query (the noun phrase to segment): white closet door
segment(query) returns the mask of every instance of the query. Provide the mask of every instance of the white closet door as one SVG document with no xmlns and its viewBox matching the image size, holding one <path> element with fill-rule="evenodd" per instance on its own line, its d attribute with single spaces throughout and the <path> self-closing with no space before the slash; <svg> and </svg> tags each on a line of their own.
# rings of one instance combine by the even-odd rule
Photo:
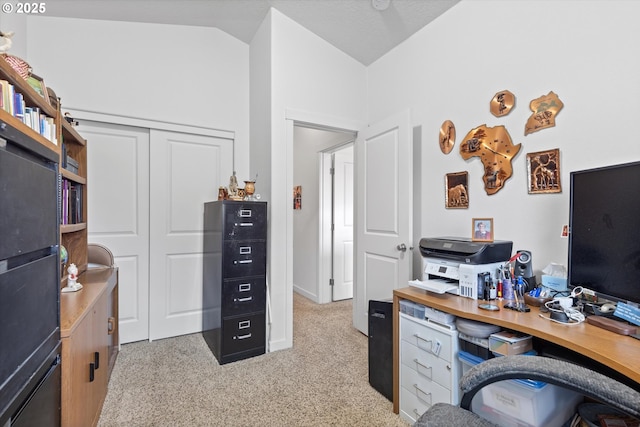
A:
<svg viewBox="0 0 640 427">
<path fill-rule="evenodd" d="M 151 209 L 150 222 L 150 338 L 152 340 L 202 331 L 202 250 L 203 206 L 205 202 L 216 200 L 219 186 L 228 184 L 229 178 L 233 171 L 233 140 L 215 137 L 151 130 L 151 162 L 150 173 L 151 181 L 150 204 Z"/>
<path fill-rule="evenodd" d="M 88 242 L 105 244 L 114 254 L 115 262 L 119 268 L 119 334 L 121 343 L 148 339 L 149 319 L 149 129 L 80 120 L 78 131 L 87 140 L 88 198 Z"/>
</svg>

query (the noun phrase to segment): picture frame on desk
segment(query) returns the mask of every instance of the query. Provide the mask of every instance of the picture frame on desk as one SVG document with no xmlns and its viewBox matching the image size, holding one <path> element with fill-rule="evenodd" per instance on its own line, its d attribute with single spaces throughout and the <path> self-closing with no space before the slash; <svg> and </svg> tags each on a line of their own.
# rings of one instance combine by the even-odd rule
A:
<svg viewBox="0 0 640 427">
<path fill-rule="evenodd" d="M 472 241 L 489 242 L 493 242 L 494 231 L 493 218 L 472 218 Z"/>
<path fill-rule="evenodd" d="M 40 95 L 44 98 L 47 103 L 51 105 L 49 97 L 46 86 L 42 78 L 34 74 L 30 74 L 30 76 L 26 80 L 29 85 Z"/>
</svg>

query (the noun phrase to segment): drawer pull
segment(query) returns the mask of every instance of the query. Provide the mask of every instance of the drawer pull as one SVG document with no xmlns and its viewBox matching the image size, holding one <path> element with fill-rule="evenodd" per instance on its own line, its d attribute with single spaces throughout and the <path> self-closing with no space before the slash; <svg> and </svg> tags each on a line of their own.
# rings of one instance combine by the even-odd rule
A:
<svg viewBox="0 0 640 427">
<path fill-rule="evenodd" d="M 251 254 L 251 247 L 240 247 L 239 249 L 239 253 L 242 254 Z"/>
<path fill-rule="evenodd" d="M 250 264 L 254 261 L 250 260 L 236 260 L 235 259 L 234 264 Z"/>
<path fill-rule="evenodd" d="M 95 367 L 94 363 L 90 363 L 89 366 L 89 382 L 93 382 L 95 379 Z"/>
<path fill-rule="evenodd" d="M 416 345 L 417 343 L 418 348 L 431 352 L 432 352 L 433 345 L 432 344 L 432 340 L 429 340 L 422 337 L 417 334 L 414 334 L 414 336 L 417 340 Z M 425 343 L 429 343 L 429 348 L 425 347 L 427 346 L 421 347 L 420 345 L 420 341 L 424 342 Z"/>
<path fill-rule="evenodd" d="M 238 288 L 239 292 L 246 292 L 251 290 L 251 285 L 250 283 L 246 283 L 244 284 L 240 284 Z"/>
<path fill-rule="evenodd" d="M 432 394 L 428 393 L 423 390 L 416 384 L 413 385 L 416 391 L 416 395 L 418 399 L 429 405 L 432 405 Z M 429 398 L 429 401 L 428 401 L 421 397 L 421 394 Z"/>
<path fill-rule="evenodd" d="M 251 217 L 252 215 L 252 211 L 249 209 L 241 209 L 238 214 L 241 217 Z"/>
<path fill-rule="evenodd" d="M 415 407 L 412 412 L 414 413 L 416 421 L 421 415 L 423 414 L 419 413 L 417 409 Z"/>
<path fill-rule="evenodd" d="M 100 366 L 100 353 L 96 351 L 95 353 L 94 351 L 94 363 L 96 371 Z"/>
<path fill-rule="evenodd" d="M 241 228 L 242 227 L 252 227 L 254 224 L 250 222 L 243 222 L 239 224 Z"/>
<path fill-rule="evenodd" d="M 433 367 L 422 364 L 418 359 L 414 359 L 414 361 L 416 365 L 416 371 L 420 374 L 430 379 L 431 379 L 432 375 L 432 368 Z M 420 367 L 430 371 L 429 374 L 431 375 L 427 376 L 420 371 Z"/>
<path fill-rule="evenodd" d="M 251 325 L 251 324 L 250 320 L 244 320 L 246 321 L 242 321 L 238 322 L 238 328 L 241 329 L 245 329 L 250 327 Z"/>
<path fill-rule="evenodd" d="M 250 296 L 251 297 L 239 298 L 234 298 L 234 301 L 237 302 L 247 302 L 252 301 L 253 298 Z"/>
<path fill-rule="evenodd" d="M 242 340 L 246 339 L 251 338 L 252 334 L 250 332 L 249 334 L 243 335 L 238 335 L 234 337 L 235 339 Z"/>
</svg>

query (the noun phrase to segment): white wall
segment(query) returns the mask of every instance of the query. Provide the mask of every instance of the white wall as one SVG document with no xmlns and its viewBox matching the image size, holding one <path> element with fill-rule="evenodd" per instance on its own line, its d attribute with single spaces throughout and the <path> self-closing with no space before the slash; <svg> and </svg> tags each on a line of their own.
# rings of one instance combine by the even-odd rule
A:
<svg viewBox="0 0 640 427">
<path fill-rule="evenodd" d="M 560 237 L 562 225 L 568 223 L 569 171 L 640 159 L 640 145 L 632 133 L 640 113 L 640 58 L 638 54 L 640 2 L 600 0 L 586 2 L 525 0 L 464 0 L 368 68 L 368 93 L 369 121 L 373 122 L 403 108 L 411 107 L 413 126 L 422 126 L 421 167 L 421 236 L 470 236 L 472 217 L 494 217 L 495 238 L 514 241 L 514 249 L 531 249 L 536 273 L 551 261 L 566 264 L 567 240 Z M 483 169 L 479 159 L 463 160 L 458 152 L 461 141 L 469 130 L 482 124 L 506 126 L 515 144 L 523 144 L 519 154 L 513 159 L 514 175 L 496 195 L 487 196 L 481 180 Z M 562 194 L 527 194 L 526 153 L 560 148 Z M 553 90 L 565 104 L 554 127 L 524 136 L 524 124 L 531 113 L 528 103 Z M 470 209 L 444 209 L 444 183 L 445 173 L 469 171 Z M 516 107 L 507 117 L 496 118 L 489 111 L 489 102 L 495 93 L 506 89 L 516 95 Z M 452 154 L 442 155 L 438 145 L 438 133 L 443 120 L 454 121 L 458 133 Z"/>
<path fill-rule="evenodd" d="M 235 165 L 240 179 L 250 178 L 248 167 L 249 127 L 249 46 L 217 29 L 211 28 L 32 16 L 27 19 L 27 37 L 26 58 L 37 74 L 43 77 L 62 99 L 63 108 L 86 111 L 235 132 Z M 211 183 L 216 188 L 225 183 Z M 24 34 L 17 33 L 15 37 L 24 38 Z"/>
<path fill-rule="evenodd" d="M 293 156 L 294 168 L 293 173 L 294 185 L 302 185 L 302 209 L 293 211 L 293 282 L 294 290 L 317 303 L 321 302 L 319 286 L 324 286 L 318 282 L 319 272 L 319 252 L 321 245 L 319 233 L 320 221 L 320 158 L 323 151 L 354 139 L 354 135 L 295 126 L 294 131 L 294 145 Z"/>
<path fill-rule="evenodd" d="M 352 127 L 340 127 L 344 129 L 357 129 L 366 119 L 365 94 L 365 67 L 359 63 L 272 8 L 268 16 L 271 44 L 270 73 L 271 77 L 270 96 L 270 155 L 271 159 L 270 194 L 270 238 L 268 251 L 270 255 L 269 274 L 272 315 L 271 338 L 271 350 L 292 347 L 292 290 L 293 286 L 292 255 L 293 229 L 291 195 L 293 184 L 293 120 L 284 120 L 289 112 L 308 112 L 312 116 L 325 118 L 329 123 L 321 123 L 330 126 L 336 123 L 358 123 Z"/>
</svg>

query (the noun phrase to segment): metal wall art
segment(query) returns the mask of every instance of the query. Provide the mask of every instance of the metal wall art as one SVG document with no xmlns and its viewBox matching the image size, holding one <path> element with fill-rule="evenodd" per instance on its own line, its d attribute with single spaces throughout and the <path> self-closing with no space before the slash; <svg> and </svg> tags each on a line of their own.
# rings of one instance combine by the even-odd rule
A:
<svg viewBox="0 0 640 427">
<path fill-rule="evenodd" d="M 531 153 L 527 153 L 528 189 L 529 194 L 546 193 L 558 193 L 562 191 L 560 179 L 560 168 L 559 149 L 552 149 L 552 150 Z"/>
<path fill-rule="evenodd" d="M 533 113 L 526 122 L 525 129 L 525 136 L 531 133 L 547 128 L 555 126 L 555 121 L 557 115 L 564 105 L 555 93 L 552 91 L 546 95 L 534 100 L 530 102 L 529 108 Z"/>
<path fill-rule="evenodd" d="M 445 154 L 449 154 L 452 150 L 455 143 L 456 135 L 455 125 L 449 120 L 445 120 L 441 126 L 439 134 L 439 143 L 441 151 Z"/>
<path fill-rule="evenodd" d="M 506 116 L 513 108 L 515 104 L 515 97 L 509 90 L 505 90 L 495 94 L 493 98 L 490 103 L 490 111 L 494 116 L 499 117 Z"/>
<path fill-rule="evenodd" d="M 512 141 L 509 134 L 504 126 L 488 127 L 484 124 L 471 130 L 464 138 L 460 145 L 460 155 L 466 160 L 472 157 L 479 157 L 483 163 L 484 169 L 483 179 L 485 186 L 485 190 L 488 195 L 496 194 L 504 185 L 505 181 L 509 179 L 513 174 L 513 170 L 511 160 L 520 150 L 521 144 L 513 145 Z"/>
<path fill-rule="evenodd" d="M 464 171 L 465 172 L 449 173 L 445 175 L 445 208 L 452 208 L 465 209 L 469 207 L 468 184 L 468 172 Z"/>
</svg>

